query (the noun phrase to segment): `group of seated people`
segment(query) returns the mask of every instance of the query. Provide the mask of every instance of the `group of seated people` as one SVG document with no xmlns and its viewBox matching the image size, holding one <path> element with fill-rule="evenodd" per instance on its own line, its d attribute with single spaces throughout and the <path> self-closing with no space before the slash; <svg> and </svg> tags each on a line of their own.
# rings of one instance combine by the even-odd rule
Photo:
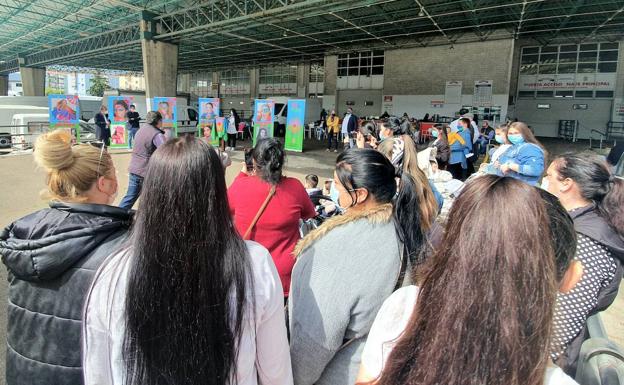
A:
<svg viewBox="0 0 624 385">
<path fill-rule="evenodd" d="M 116 165 L 105 147 L 88 144 L 72 145 L 68 134 L 57 130 L 38 137 L 34 153 L 36 162 L 46 171 L 50 206 L 17 220 L 0 233 L 0 255 L 9 272 L 6 384 L 218 384 L 377 385 L 428 384 L 571 384 L 588 317 L 613 303 L 622 275 L 624 256 L 624 180 L 614 175 L 602 159 L 580 153 L 555 156 L 543 176 L 545 152 L 522 122 L 495 131 L 505 149 L 458 189 L 445 219 L 439 217 L 445 198 L 436 190 L 438 181 L 462 179 L 467 161 L 470 119 L 461 118 L 456 129 L 437 128 L 437 141 L 422 160 L 412 136 L 391 118 L 377 127 L 370 128 L 372 139 L 359 132 L 354 147 L 337 155 L 332 181 L 324 186 L 341 213 L 300 239 L 299 222 L 316 216 L 314 197 L 319 197 L 318 177 L 309 176 L 306 185 L 284 174 L 285 156 L 282 144 L 274 138 L 260 139 L 229 189 L 218 150 L 191 136 L 171 139 L 157 149 L 150 161 L 137 212 L 112 207 L 117 191 Z M 446 143 L 448 160 L 441 154 Z"/>
</svg>

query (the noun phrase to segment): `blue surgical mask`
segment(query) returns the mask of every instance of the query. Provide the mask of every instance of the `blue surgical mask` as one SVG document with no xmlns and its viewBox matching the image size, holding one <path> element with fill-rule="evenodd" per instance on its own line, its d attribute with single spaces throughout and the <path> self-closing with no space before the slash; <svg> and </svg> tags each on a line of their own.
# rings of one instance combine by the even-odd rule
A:
<svg viewBox="0 0 624 385">
<path fill-rule="evenodd" d="M 337 206 L 338 207 L 340 207 L 339 200 L 339 191 L 336 189 L 334 180 L 332 183 L 330 189 L 330 197 L 332 200 Z"/>
<path fill-rule="evenodd" d="M 431 136 L 434 138 L 438 138 L 439 134 L 440 133 L 436 130 L 432 130 L 431 132 Z"/>
<path fill-rule="evenodd" d="M 520 144 L 524 142 L 524 139 L 521 134 L 511 134 L 513 135 L 508 135 L 508 139 L 513 145 Z"/>
<path fill-rule="evenodd" d="M 500 144 L 504 144 L 505 143 L 504 138 L 500 135 L 495 135 L 495 141 Z"/>
<path fill-rule="evenodd" d="M 463 132 L 464 128 L 463 126 L 459 125 L 457 128 L 458 132 Z"/>
<path fill-rule="evenodd" d="M 386 139 L 388 137 L 382 132 L 384 131 L 380 131 L 379 134 L 380 140 L 382 141 Z"/>
</svg>

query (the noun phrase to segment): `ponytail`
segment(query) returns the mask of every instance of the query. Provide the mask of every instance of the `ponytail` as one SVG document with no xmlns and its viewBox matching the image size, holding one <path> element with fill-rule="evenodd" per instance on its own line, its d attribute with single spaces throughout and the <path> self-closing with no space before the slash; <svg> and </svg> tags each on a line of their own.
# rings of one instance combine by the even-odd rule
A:
<svg viewBox="0 0 624 385">
<path fill-rule="evenodd" d="M 415 179 L 408 172 L 403 172 L 401 168 L 397 168 L 397 175 L 399 178 L 399 186 L 397 196 L 394 203 L 393 215 L 399 239 L 403 242 L 409 260 L 413 269 L 421 265 L 425 257 L 424 247 L 426 243 L 426 235 L 421 224 L 421 211 L 419 208 L 421 203 L 416 192 L 417 188 Z"/>
<path fill-rule="evenodd" d="M 608 182 L 607 191 L 602 201 L 598 206 L 599 212 L 611 226 L 620 236 L 624 237 L 624 180 L 622 177 L 611 175 Z"/>
<path fill-rule="evenodd" d="M 258 142 L 253 150 L 252 156 L 256 166 L 256 174 L 264 181 L 272 185 L 277 185 L 280 181 L 282 177 L 282 170 L 284 163 L 285 156 L 282 144 L 276 138 L 266 138 L 258 141 Z"/>
<path fill-rule="evenodd" d="M 589 154 L 565 154 L 553 160 L 554 165 L 559 175 L 561 180 L 569 178 L 576 183 L 583 198 L 592 202 L 595 204 L 599 213 L 620 236 L 624 236 L 624 205 L 621 204 L 624 200 L 624 180 L 620 177 L 611 174 L 609 169 L 604 161 L 595 155 Z"/>
</svg>

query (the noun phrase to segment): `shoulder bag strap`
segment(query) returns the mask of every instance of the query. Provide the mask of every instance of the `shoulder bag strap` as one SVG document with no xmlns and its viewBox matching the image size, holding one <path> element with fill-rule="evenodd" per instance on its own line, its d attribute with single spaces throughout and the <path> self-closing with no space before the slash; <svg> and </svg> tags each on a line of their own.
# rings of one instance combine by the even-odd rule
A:
<svg viewBox="0 0 624 385">
<path fill-rule="evenodd" d="M 249 235 L 250 237 L 251 232 L 257 223 L 259 219 L 265 210 L 276 191 L 276 186 L 272 185 L 270 190 L 265 200 L 261 206 L 244 235 L 243 238 L 245 240 L 249 240 Z"/>
</svg>

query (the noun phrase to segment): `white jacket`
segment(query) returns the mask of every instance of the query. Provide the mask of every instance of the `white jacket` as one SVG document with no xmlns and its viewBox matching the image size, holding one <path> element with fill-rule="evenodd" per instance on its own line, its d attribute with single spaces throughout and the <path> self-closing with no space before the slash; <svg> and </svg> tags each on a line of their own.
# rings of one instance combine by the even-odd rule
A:
<svg viewBox="0 0 624 385">
<path fill-rule="evenodd" d="M 248 297 L 249 301 L 255 301 L 255 320 L 246 319 L 244 323 L 236 370 L 235 374 L 239 385 L 254 385 L 258 384 L 287 385 L 293 384 L 290 356 L 286 330 L 282 287 L 277 270 L 268 251 L 260 245 L 254 242 L 246 241 L 252 265 L 255 290 L 255 298 Z M 85 385 L 121 385 L 125 370 L 122 354 L 125 328 L 125 303 L 128 275 L 131 269 L 132 251 L 124 250 L 112 256 L 100 268 L 89 291 L 85 304 L 83 332 L 83 362 Z"/>
</svg>

